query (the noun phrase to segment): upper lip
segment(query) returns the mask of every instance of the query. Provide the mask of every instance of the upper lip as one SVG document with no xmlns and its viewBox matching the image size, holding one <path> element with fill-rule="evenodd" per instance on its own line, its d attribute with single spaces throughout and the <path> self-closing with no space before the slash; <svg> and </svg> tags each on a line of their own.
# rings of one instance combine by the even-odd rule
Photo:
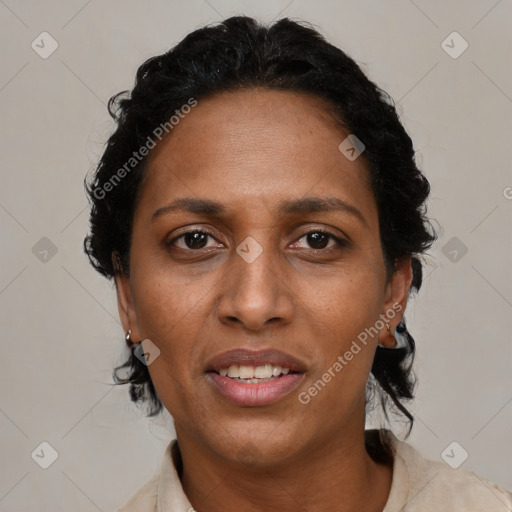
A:
<svg viewBox="0 0 512 512">
<path fill-rule="evenodd" d="M 208 361 L 206 371 L 214 371 L 218 372 L 222 369 L 227 368 L 232 365 L 261 366 L 267 364 L 284 368 L 288 368 L 292 371 L 299 372 L 304 372 L 305 368 L 304 364 L 296 358 L 284 352 L 274 349 L 264 349 L 256 351 L 242 348 L 237 348 L 222 353 L 212 358 Z"/>
</svg>

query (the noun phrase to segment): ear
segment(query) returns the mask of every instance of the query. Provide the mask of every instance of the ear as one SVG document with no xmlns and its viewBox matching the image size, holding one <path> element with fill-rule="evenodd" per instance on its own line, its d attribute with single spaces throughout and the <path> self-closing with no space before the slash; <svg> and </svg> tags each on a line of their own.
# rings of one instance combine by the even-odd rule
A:
<svg viewBox="0 0 512 512">
<path fill-rule="evenodd" d="M 115 251 L 112 255 L 112 260 L 115 271 L 114 279 L 116 288 L 119 316 L 125 333 L 131 329 L 131 338 L 134 343 L 137 343 L 141 341 L 131 287 L 129 276 L 127 276 L 121 271 L 119 255 Z"/>
<path fill-rule="evenodd" d="M 386 287 L 386 296 L 381 318 L 391 326 L 389 331 L 385 325 L 379 332 L 378 343 L 386 347 L 391 348 L 396 347 L 396 340 L 394 336 L 394 332 L 404 315 L 411 284 L 412 282 L 412 272 L 411 257 L 408 256 L 398 261 L 395 266 L 395 270 L 389 282 Z"/>
</svg>

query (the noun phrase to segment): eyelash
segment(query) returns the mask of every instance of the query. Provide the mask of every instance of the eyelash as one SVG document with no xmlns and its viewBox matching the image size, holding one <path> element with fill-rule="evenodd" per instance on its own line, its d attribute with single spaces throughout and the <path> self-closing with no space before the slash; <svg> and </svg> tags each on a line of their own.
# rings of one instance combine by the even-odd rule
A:
<svg viewBox="0 0 512 512">
<path fill-rule="evenodd" d="M 316 253 L 323 252 L 325 253 L 348 246 L 348 242 L 336 236 L 330 232 L 322 229 L 313 229 L 302 234 L 297 240 L 297 242 L 308 235 L 313 233 L 324 235 L 334 240 L 338 247 L 334 246 L 321 249 L 309 249 L 310 252 Z M 172 247 L 175 242 L 188 234 L 200 233 L 208 235 L 215 239 L 215 234 L 206 228 L 199 229 L 193 229 L 185 232 L 165 243 L 167 247 Z M 198 252 L 204 249 L 181 249 L 188 252 Z"/>
</svg>

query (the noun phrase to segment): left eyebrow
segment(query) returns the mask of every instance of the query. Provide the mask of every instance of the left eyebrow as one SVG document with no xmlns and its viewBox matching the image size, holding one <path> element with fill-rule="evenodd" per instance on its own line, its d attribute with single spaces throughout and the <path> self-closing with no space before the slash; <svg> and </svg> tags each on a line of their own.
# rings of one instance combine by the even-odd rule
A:
<svg viewBox="0 0 512 512">
<path fill-rule="evenodd" d="M 366 220 L 359 209 L 352 205 L 338 198 L 332 197 L 309 197 L 299 199 L 282 201 L 277 209 L 278 216 L 325 212 L 332 212 L 339 211 L 350 215 L 357 219 L 368 227 Z M 223 204 L 212 200 L 187 197 L 176 199 L 168 205 L 160 208 L 155 211 L 152 216 L 152 221 L 162 215 L 179 210 L 200 214 L 220 217 L 227 214 L 228 210 Z"/>
<path fill-rule="evenodd" d="M 368 227 L 366 220 L 359 209 L 352 205 L 338 198 L 332 197 L 309 197 L 296 200 L 290 200 L 282 202 L 278 209 L 278 213 L 282 215 L 301 214 L 323 212 L 331 212 L 340 211 L 348 214 L 356 218 Z"/>
</svg>

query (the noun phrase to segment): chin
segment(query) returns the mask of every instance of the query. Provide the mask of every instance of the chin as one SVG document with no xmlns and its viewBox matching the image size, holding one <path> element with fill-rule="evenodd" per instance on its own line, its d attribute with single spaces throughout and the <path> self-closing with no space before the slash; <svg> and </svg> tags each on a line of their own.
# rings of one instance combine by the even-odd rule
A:
<svg viewBox="0 0 512 512">
<path fill-rule="evenodd" d="M 236 464 L 240 464 L 252 467 L 259 467 L 263 468 L 286 463 L 299 450 L 301 445 L 307 444 L 304 436 L 305 432 L 302 427 L 298 427 L 288 420 L 283 421 L 282 418 L 275 420 L 256 419 L 252 420 L 245 418 L 219 424 L 219 435 L 206 441 L 218 455 Z M 294 449 L 292 454 L 290 447 Z"/>
</svg>

